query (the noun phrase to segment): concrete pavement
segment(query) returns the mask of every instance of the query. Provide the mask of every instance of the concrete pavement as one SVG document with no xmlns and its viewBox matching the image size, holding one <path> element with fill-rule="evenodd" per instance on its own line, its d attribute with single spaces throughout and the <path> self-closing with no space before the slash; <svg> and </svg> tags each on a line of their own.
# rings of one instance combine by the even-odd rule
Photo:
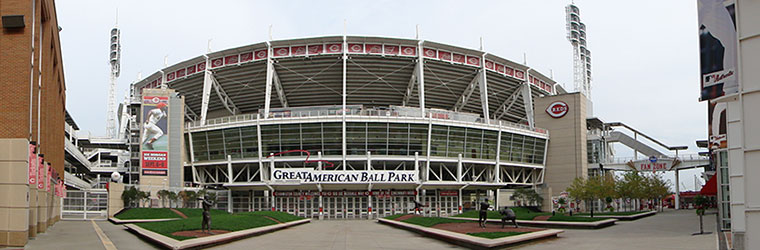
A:
<svg viewBox="0 0 760 250">
<path fill-rule="evenodd" d="M 543 240 L 514 247 L 514 249 L 537 250 L 580 249 L 588 250 L 603 249 L 625 250 L 630 249 L 696 250 L 716 249 L 715 215 L 704 216 L 704 230 L 714 232 L 708 235 L 691 236 L 691 233 L 698 231 L 698 218 L 693 210 L 668 211 L 634 221 L 618 221 L 616 226 L 595 230 L 578 230 L 568 229 L 556 239 Z M 218 246 L 212 249 L 464 249 L 458 246 L 371 221 L 361 220 L 317 221 L 307 224 Z M 42 250 L 57 249 L 106 249 L 90 221 L 60 221 L 45 233 L 30 241 L 26 249 Z M 114 225 L 106 221 L 96 221 L 97 225 L 119 250 L 146 249 L 157 249 L 156 246 L 142 240 L 119 225 Z"/>
</svg>

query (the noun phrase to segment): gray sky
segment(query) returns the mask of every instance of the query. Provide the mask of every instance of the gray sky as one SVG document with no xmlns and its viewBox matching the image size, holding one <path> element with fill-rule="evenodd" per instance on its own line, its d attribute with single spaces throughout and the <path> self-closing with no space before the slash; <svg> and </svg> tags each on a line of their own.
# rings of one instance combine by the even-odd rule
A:
<svg viewBox="0 0 760 250">
<path fill-rule="evenodd" d="M 527 54 L 527 64 L 548 76 L 553 74 L 555 80 L 572 91 L 572 51 L 566 36 L 564 7 L 569 1 L 281 1 L 145 1 L 79 0 L 75 1 L 57 1 L 58 22 L 62 28 L 61 39 L 67 88 L 67 108 L 82 129 L 91 131 L 93 135 L 105 135 L 109 67 L 108 63 L 109 31 L 116 23 L 117 7 L 122 37 L 122 72 L 118 84 L 117 101 L 123 100 L 127 87 L 136 79 L 139 71 L 144 77 L 163 67 L 165 55 L 170 65 L 206 53 L 208 38 L 214 51 L 260 42 L 267 40 L 269 25 L 273 25 L 273 39 L 343 34 L 343 19 L 347 20 L 347 34 L 415 38 L 415 25 L 420 25 L 420 38 L 465 47 L 478 48 L 480 36 L 484 41 L 485 51 L 518 62 L 523 62 L 523 54 Z M 592 54 L 594 115 L 605 121 L 621 121 L 669 145 L 688 145 L 690 153 L 698 153 L 694 140 L 707 138 L 706 104 L 698 102 L 699 90 L 699 68 L 696 1 L 638 1 L 634 4 L 626 1 L 579 0 L 574 2 L 581 9 L 581 19 L 587 26 L 587 42 Z M 690 172 L 681 173 L 682 181 L 688 189 L 693 186 Z M 618 155 L 633 155 L 630 151 L 620 149 Z"/>
</svg>

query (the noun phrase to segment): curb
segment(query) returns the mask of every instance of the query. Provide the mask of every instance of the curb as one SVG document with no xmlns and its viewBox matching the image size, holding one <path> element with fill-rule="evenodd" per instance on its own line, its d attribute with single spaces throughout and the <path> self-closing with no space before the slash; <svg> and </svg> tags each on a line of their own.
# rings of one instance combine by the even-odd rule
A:
<svg viewBox="0 0 760 250">
<path fill-rule="evenodd" d="M 617 219 L 623 221 L 630 221 L 639 219 L 657 214 L 657 212 L 655 211 L 650 211 L 648 212 L 640 213 L 632 215 L 595 215 L 595 217 L 604 218 L 608 218 Z M 585 215 L 584 215 L 584 217 L 590 217 Z"/>
<path fill-rule="evenodd" d="M 148 230 L 134 224 L 130 224 L 124 225 L 126 228 L 139 236 L 154 242 L 167 249 L 194 249 L 207 247 L 221 244 L 249 237 L 263 234 L 302 224 L 311 222 L 311 219 L 303 219 L 301 220 L 261 227 L 232 232 L 218 235 L 180 241 Z"/>
<path fill-rule="evenodd" d="M 448 242 L 469 248 L 485 248 L 487 249 L 499 247 L 504 247 L 519 244 L 538 239 L 550 237 L 557 237 L 558 234 L 565 232 L 562 230 L 552 229 L 548 229 L 540 231 L 495 239 L 490 239 L 479 237 L 438 229 L 420 226 L 412 224 L 380 218 L 377 222 L 384 224 L 411 231 L 444 241 Z"/>
<path fill-rule="evenodd" d="M 523 220 L 517 220 L 518 224 L 538 227 L 551 228 L 576 229 L 598 229 L 608 227 L 614 225 L 617 219 L 607 219 L 603 220 L 594 222 L 578 222 L 556 221 L 545 221 Z M 454 217 L 445 217 L 447 218 L 465 220 L 478 221 L 478 218 Z M 492 223 L 501 223 L 501 221 L 497 219 L 488 219 L 487 222 Z"/>
<path fill-rule="evenodd" d="M 108 218 L 108 220 L 115 224 L 124 224 L 135 223 L 154 222 L 169 221 L 182 219 L 181 218 L 177 218 L 157 219 L 138 219 L 124 220 L 118 219 L 114 217 Z"/>
</svg>

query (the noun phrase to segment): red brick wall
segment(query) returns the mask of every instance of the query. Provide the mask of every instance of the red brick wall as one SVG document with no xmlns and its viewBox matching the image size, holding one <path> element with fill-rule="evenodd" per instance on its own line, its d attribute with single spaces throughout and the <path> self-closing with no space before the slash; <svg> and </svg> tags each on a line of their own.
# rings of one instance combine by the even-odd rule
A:
<svg viewBox="0 0 760 250">
<path fill-rule="evenodd" d="M 24 15 L 25 28 L 15 31 L 3 29 L 0 38 L 0 96 L 0 138 L 26 138 L 40 142 L 40 153 L 45 154 L 45 159 L 50 162 L 59 173 L 63 173 L 64 151 L 65 84 L 56 13 L 54 0 L 34 0 L 35 8 L 34 15 L 35 29 L 32 35 L 32 1 L 26 0 L 1 0 L 0 5 L 0 15 Z M 42 86 L 40 107 L 38 107 L 38 91 L 40 58 L 42 67 Z M 34 42 L 34 69 L 31 69 L 32 38 Z M 30 83 L 33 79 L 32 102 L 30 107 Z M 30 135 L 30 108 L 32 112 L 32 132 Z M 39 117 L 40 131 L 38 136 L 37 130 L 38 119 Z M 38 42 L 42 36 L 42 45 Z M 38 118 L 38 108 L 40 108 L 40 114 Z"/>
</svg>

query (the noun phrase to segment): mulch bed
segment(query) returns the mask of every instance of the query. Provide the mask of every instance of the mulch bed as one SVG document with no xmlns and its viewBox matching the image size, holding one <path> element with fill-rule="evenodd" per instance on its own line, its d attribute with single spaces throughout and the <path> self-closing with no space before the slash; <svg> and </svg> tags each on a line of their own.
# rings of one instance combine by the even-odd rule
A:
<svg viewBox="0 0 760 250">
<path fill-rule="evenodd" d="M 446 223 L 444 224 L 438 224 L 433 226 L 432 228 L 440 229 L 465 234 L 469 233 L 488 232 L 533 232 L 545 230 L 543 229 L 524 227 L 515 228 L 510 222 L 502 229 L 500 224 L 487 224 L 485 228 L 480 228 L 477 223 Z"/>
<path fill-rule="evenodd" d="M 212 234 L 206 233 L 208 232 L 203 232 L 200 230 L 193 230 L 189 231 L 180 231 L 172 233 L 172 235 L 176 236 L 191 237 L 196 237 L 196 238 L 222 234 L 230 232 L 231 231 L 223 230 L 211 230 Z"/>
<path fill-rule="evenodd" d="M 553 216 L 549 215 L 545 215 L 543 216 L 537 216 L 532 219 L 535 221 L 546 221 Z"/>
<path fill-rule="evenodd" d="M 412 214 L 408 214 L 394 219 L 396 221 L 400 221 L 408 219 L 414 217 L 419 217 L 419 215 Z"/>
<path fill-rule="evenodd" d="M 183 213 L 173 208 L 170 208 L 171 211 L 177 214 L 183 218 L 183 219 L 187 219 L 188 217 Z"/>
</svg>

